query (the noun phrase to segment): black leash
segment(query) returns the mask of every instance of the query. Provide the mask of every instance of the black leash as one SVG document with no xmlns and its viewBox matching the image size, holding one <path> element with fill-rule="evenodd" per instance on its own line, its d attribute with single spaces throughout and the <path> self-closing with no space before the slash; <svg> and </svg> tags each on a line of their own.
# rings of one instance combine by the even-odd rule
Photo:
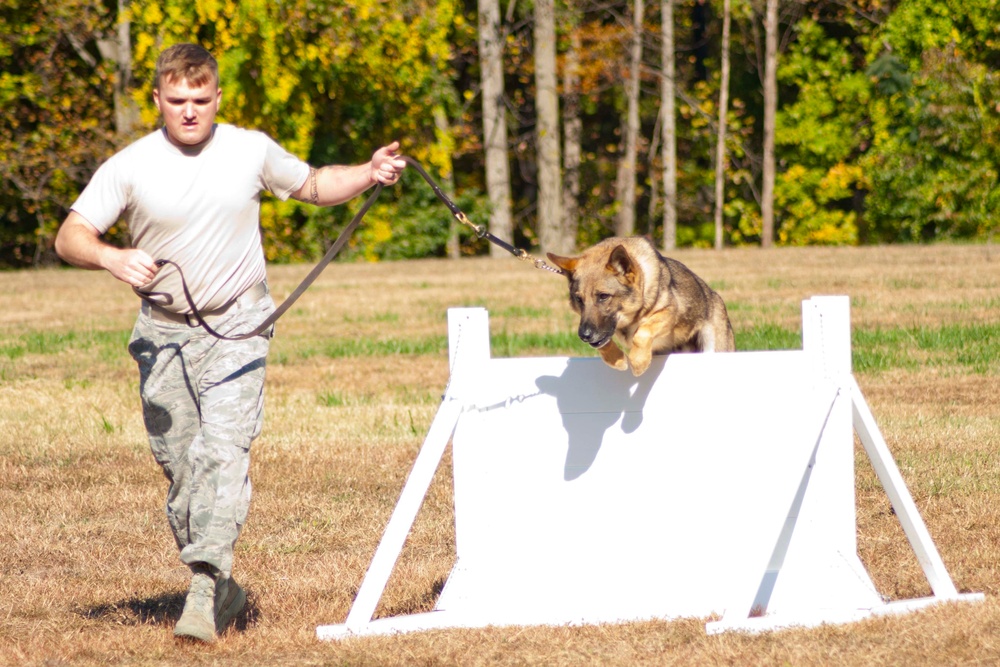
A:
<svg viewBox="0 0 1000 667">
<path fill-rule="evenodd" d="M 178 271 L 185 298 L 192 312 L 191 315 L 203 329 L 218 339 L 236 341 L 250 339 L 266 331 L 285 313 L 316 279 L 343 247 L 364 216 L 374 203 L 383 188 L 379 182 L 362 207 L 341 233 L 321 260 L 282 304 L 251 332 L 232 336 L 227 336 L 216 331 L 207 323 L 195 304 L 180 266 L 174 261 L 167 259 L 161 259 L 154 261 L 157 266 L 171 265 Z M 148 298 L 148 294 L 135 290 L 141 297 Z"/>
<path fill-rule="evenodd" d="M 174 261 L 167 259 L 159 259 L 154 262 L 159 267 L 169 264 L 177 270 L 181 280 L 182 289 L 191 312 L 191 317 L 207 332 L 218 339 L 236 341 L 249 339 L 259 335 L 266 331 L 278 320 L 313 283 L 326 267 L 341 250 L 382 191 L 383 185 L 379 182 L 371 194 L 320 261 L 292 293 L 260 324 L 250 332 L 231 336 L 221 334 L 213 329 L 196 306 L 180 266 Z M 540 268 L 559 274 L 565 273 L 560 269 L 549 265 L 542 260 L 533 258 L 525 251 L 517 248 L 490 233 L 483 225 L 475 225 L 467 217 L 445 194 L 440 187 L 429 175 L 418 162 L 407 156 L 399 157 L 413 167 L 431 187 L 436 195 L 448 208 L 459 222 L 471 228 L 479 239 L 484 238 L 520 259 L 532 262 L 536 268 Z M 150 294 L 134 288 L 135 293 L 148 301 Z"/>
</svg>

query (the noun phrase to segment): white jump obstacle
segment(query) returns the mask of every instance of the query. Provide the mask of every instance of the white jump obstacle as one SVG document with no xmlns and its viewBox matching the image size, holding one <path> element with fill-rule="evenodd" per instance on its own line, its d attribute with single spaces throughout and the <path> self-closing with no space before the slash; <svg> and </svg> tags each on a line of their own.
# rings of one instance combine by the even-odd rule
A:
<svg viewBox="0 0 1000 667">
<path fill-rule="evenodd" d="M 484 309 L 449 309 L 450 383 L 345 623 L 317 627 L 319 639 L 462 627 L 574 624 L 717 616 L 706 632 L 755 631 L 858 620 L 871 615 L 909 611 L 944 601 L 983 600 L 983 595 L 957 592 L 851 372 L 849 298 L 815 297 L 803 302 L 803 350 L 717 354 L 677 354 L 657 359 L 641 378 L 608 368 L 599 358 L 490 358 L 488 316 Z M 434 611 L 373 620 L 374 612 L 449 441 L 453 446 L 456 561 Z M 853 425 L 931 586 L 932 597 L 885 603 L 857 554 Z"/>
</svg>

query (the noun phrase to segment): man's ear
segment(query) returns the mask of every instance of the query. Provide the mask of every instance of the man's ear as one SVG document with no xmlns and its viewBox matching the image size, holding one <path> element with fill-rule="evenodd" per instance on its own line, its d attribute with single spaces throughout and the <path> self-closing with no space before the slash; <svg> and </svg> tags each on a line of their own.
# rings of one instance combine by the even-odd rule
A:
<svg viewBox="0 0 1000 667">
<path fill-rule="evenodd" d="M 158 112 L 162 113 L 160 106 L 160 97 L 158 88 L 153 88 L 152 94 L 153 100 Z"/>
<path fill-rule="evenodd" d="M 635 282 L 635 274 L 636 270 L 634 262 L 626 249 L 623 245 L 617 245 L 611 253 L 606 268 L 613 274 L 622 278 L 625 282 L 630 284 Z"/>
<path fill-rule="evenodd" d="M 575 269 L 579 261 L 579 258 L 572 258 L 556 255 L 552 253 L 547 253 L 547 257 L 554 265 L 563 270 L 563 271 L 567 276 L 571 276 Z"/>
</svg>

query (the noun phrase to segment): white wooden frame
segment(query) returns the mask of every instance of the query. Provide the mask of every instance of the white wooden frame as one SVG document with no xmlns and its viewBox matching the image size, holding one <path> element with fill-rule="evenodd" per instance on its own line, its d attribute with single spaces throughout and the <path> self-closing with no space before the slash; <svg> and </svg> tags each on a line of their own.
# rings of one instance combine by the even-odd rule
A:
<svg viewBox="0 0 1000 667">
<path fill-rule="evenodd" d="M 908 611 L 946 600 L 981 601 L 982 594 L 958 594 L 851 372 L 849 300 L 845 297 L 815 297 L 803 302 L 803 350 L 660 357 L 641 379 L 609 369 L 598 359 L 490 359 L 488 316 L 484 309 L 449 309 L 451 381 L 344 624 L 317 627 L 319 639 L 458 627 L 615 622 L 654 618 L 722 616 L 706 625 L 706 632 L 755 631 L 856 620 L 870 615 Z M 373 615 L 449 441 L 453 443 L 457 563 L 432 612 L 373 620 Z M 853 431 L 857 432 L 933 591 L 932 597 L 886 603 L 878 593 L 856 552 Z"/>
</svg>

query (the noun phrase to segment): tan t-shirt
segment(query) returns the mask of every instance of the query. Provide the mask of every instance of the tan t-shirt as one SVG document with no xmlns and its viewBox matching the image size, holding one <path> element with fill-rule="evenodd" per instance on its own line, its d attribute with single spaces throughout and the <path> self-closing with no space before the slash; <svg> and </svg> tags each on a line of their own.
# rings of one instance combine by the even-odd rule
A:
<svg viewBox="0 0 1000 667">
<path fill-rule="evenodd" d="M 309 165 L 286 151 L 265 134 L 218 123 L 209 142 L 199 152 L 185 152 L 170 142 L 163 130 L 157 130 L 116 153 L 100 167 L 72 208 L 103 234 L 122 217 L 127 221 L 134 245 L 156 259 L 171 259 L 181 267 L 198 310 L 211 310 L 223 306 L 266 277 L 259 223 L 260 192 L 267 190 L 283 201 L 304 184 L 309 174 Z M 167 264 L 142 291 L 152 293 L 156 302 L 177 313 L 190 313 L 176 269 Z"/>
</svg>

